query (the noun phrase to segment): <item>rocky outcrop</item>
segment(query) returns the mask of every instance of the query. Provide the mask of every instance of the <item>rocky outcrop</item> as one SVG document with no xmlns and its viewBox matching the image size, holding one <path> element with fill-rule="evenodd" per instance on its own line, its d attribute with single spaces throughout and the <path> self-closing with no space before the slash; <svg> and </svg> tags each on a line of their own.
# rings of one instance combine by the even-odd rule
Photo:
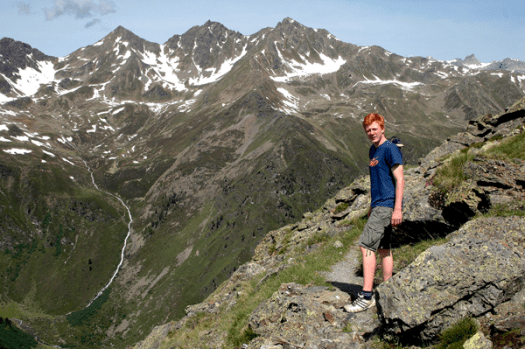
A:
<svg viewBox="0 0 525 349">
<path fill-rule="evenodd" d="M 349 295 L 339 290 L 329 291 L 327 287 L 307 287 L 296 284 L 283 284 L 273 295 L 270 299 L 260 304 L 250 316 L 249 325 L 259 336 L 249 344 L 247 348 L 276 347 L 287 347 L 350 348 L 355 348 L 358 341 L 356 333 L 346 332 L 341 331 L 347 323 L 348 314 L 343 313 L 340 309 L 351 300 Z"/>
<path fill-rule="evenodd" d="M 15 82 L 20 78 L 17 73 L 19 69 L 24 69 L 27 67 L 38 69 L 37 62 L 45 60 L 52 61 L 56 58 L 46 55 L 27 44 L 10 38 L 5 37 L 0 40 L 0 73 Z"/>
<path fill-rule="evenodd" d="M 422 342 L 435 339 L 443 329 L 448 327 L 464 317 L 478 317 L 490 311 L 503 302 L 509 299 L 525 285 L 525 217 L 493 217 L 472 220 L 451 235 L 450 240 L 444 245 L 432 247 L 417 258 L 412 264 L 378 287 L 378 308 L 387 330 L 403 336 L 419 337 Z"/>
</svg>

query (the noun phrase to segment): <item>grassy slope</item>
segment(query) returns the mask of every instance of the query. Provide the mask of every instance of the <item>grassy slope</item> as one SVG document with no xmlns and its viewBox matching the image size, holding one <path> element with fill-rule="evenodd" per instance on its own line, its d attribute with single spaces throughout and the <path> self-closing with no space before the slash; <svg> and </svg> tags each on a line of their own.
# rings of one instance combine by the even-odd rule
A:
<svg viewBox="0 0 525 349">
<path fill-rule="evenodd" d="M 39 152 L 36 147 L 32 154 L 11 156 L 3 153 L 0 165 L 0 228 L 2 232 L 3 252 L 0 256 L 0 316 L 28 320 L 36 324 L 41 323 L 47 331 L 51 319 L 60 319 L 60 315 L 83 308 L 109 280 L 119 260 L 119 254 L 127 229 L 126 215 L 121 204 L 112 197 L 94 189 L 89 174 L 85 168 L 77 167 L 46 155 L 46 163 L 42 163 Z M 46 338 L 50 343 L 56 339 Z"/>
<path fill-rule="evenodd" d="M 273 149 L 282 149 L 282 156 L 272 150 L 262 154 L 255 163 L 251 171 L 222 185 L 218 194 L 198 209 L 192 208 L 193 213 L 189 219 L 185 214 L 187 207 L 170 207 L 167 220 L 152 232 L 144 225 L 146 243 L 138 254 L 130 257 L 130 264 L 141 265 L 141 270 L 136 277 L 151 280 L 160 274 L 164 268 L 169 267 L 169 272 L 150 288 L 144 287 L 142 296 L 127 300 L 117 292 L 110 296 L 112 304 L 120 303 L 123 310 L 129 314 L 141 309 L 133 329 L 126 337 L 125 343 L 136 342 L 149 332 L 152 326 L 168 319 L 178 319 L 184 314 L 185 305 L 199 302 L 232 274 L 237 266 L 249 260 L 258 241 L 268 231 L 295 220 L 304 212 L 320 205 L 325 197 L 333 195 L 337 190 L 350 183 L 342 182 L 340 178 L 351 178 L 357 171 L 347 158 L 327 150 L 310 134 L 308 124 L 289 117 L 281 117 L 265 133 L 258 135 L 262 140 L 252 141 L 263 145 L 269 139 L 278 145 Z M 188 258 L 179 267 L 176 257 L 187 248 L 191 248 Z M 178 219 L 184 223 L 174 228 L 171 223 Z"/>
</svg>

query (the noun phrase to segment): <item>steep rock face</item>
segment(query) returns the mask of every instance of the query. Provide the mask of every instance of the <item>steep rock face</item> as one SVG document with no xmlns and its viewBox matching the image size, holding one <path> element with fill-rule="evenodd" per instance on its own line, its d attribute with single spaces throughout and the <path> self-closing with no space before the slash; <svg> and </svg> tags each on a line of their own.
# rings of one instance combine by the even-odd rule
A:
<svg viewBox="0 0 525 349">
<path fill-rule="evenodd" d="M 523 288 L 525 279 L 525 219 L 518 217 L 495 217 L 478 219 L 469 222 L 452 235 L 446 244 L 431 248 L 419 256 L 412 264 L 378 287 L 378 307 L 387 329 L 399 335 L 418 338 L 422 341 L 433 340 L 441 331 L 464 317 L 478 317 L 494 309 L 501 303 L 511 298 L 515 293 Z"/>
<path fill-rule="evenodd" d="M 193 68 L 200 70 L 205 70 L 209 68 L 219 66 L 227 60 L 230 60 L 238 56 L 245 50 L 248 42 L 247 37 L 237 32 L 230 30 L 218 22 L 207 21 L 204 25 L 191 27 L 186 33 L 179 35 L 175 35 L 168 40 L 165 44 L 171 51 L 183 61 L 186 56 L 194 58 L 191 60 L 186 58 L 188 68 L 191 69 L 190 63 L 193 63 Z"/>
<path fill-rule="evenodd" d="M 480 64 L 481 62 L 476 58 L 474 54 L 470 54 L 472 55 L 467 56 L 464 61 L 465 64 Z"/>
<path fill-rule="evenodd" d="M 46 55 L 37 49 L 33 48 L 29 45 L 22 42 L 13 40 L 13 39 L 4 37 L 0 41 L 0 73 L 16 82 L 21 77 L 17 75 L 18 69 L 24 69 L 27 67 L 31 67 L 38 70 L 37 62 L 46 60 L 50 61 L 55 59 L 53 57 Z"/>
<path fill-rule="evenodd" d="M 27 84 L 31 85 L 35 83 L 33 80 L 42 80 L 44 83 L 53 78 L 52 76 L 45 76 L 47 72 L 56 60 L 55 58 L 47 55 L 25 43 L 14 40 L 10 38 L 2 38 L 0 41 L 0 94 L 10 97 L 17 97 L 35 93 L 36 89 L 28 88 L 24 88 Z M 41 78 L 44 74 L 44 79 Z M 3 98 L 0 98 L 1 103 Z"/>
</svg>

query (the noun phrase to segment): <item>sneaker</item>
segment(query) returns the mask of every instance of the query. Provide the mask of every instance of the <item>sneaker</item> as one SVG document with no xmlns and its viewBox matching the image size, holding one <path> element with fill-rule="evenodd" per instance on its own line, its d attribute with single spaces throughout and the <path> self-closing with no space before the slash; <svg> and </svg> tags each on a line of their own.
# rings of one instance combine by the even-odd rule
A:
<svg viewBox="0 0 525 349">
<path fill-rule="evenodd" d="M 372 307 L 376 304 L 375 300 L 373 296 L 370 300 L 366 300 L 361 292 L 360 294 L 359 292 L 357 299 L 356 299 L 350 304 L 345 305 L 344 308 L 346 312 L 355 313 L 364 311 Z"/>
</svg>

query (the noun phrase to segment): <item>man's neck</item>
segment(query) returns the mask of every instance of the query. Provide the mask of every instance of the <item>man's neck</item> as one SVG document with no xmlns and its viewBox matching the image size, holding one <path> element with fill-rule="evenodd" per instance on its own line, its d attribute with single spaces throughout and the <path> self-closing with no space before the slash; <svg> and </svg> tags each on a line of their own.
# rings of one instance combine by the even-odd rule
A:
<svg viewBox="0 0 525 349">
<path fill-rule="evenodd" d="M 385 136 L 384 135 L 383 133 L 382 135 L 378 142 L 376 143 L 374 143 L 375 148 L 377 148 L 381 145 L 387 140 Z"/>
</svg>

